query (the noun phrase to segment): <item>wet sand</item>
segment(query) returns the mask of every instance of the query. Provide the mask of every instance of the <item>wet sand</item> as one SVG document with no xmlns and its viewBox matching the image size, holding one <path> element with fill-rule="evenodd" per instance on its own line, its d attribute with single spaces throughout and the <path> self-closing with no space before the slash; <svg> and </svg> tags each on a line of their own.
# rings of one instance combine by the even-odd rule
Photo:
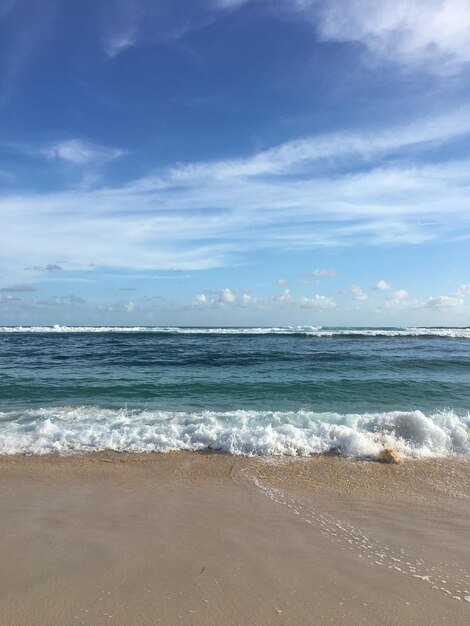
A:
<svg viewBox="0 0 470 626">
<path fill-rule="evenodd" d="M 215 454 L 178 453 L 162 455 L 104 453 L 70 457 L 0 457 L 0 625 L 25 625 L 178 624 L 301 625 L 337 623 L 398 625 L 413 624 L 468 624 L 470 620 L 470 462 L 462 460 L 411 461 L 399 466 L 326 457 L 266 461 Z"/>
</svg>

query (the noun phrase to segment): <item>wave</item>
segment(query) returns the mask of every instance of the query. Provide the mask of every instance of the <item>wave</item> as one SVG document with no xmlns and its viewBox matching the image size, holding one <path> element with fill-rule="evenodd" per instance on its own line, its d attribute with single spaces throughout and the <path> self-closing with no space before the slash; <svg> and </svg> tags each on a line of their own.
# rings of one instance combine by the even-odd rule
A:
<svg viewBox="0 0 470 626">
<path fill-rule="evenodd" d="M 69 326 L 56 325 L 52 326 L 0 326 L 0 333 L 144 333 L 186 335 L 286 335 L 320 337 L 433 337 L 470 339 L 470 328 L 411 327 L 395 328 L 385 328 L 359 327 L 355 328 L 302 326 L 298 327 L 215 327 L 211 328 L 199 327 L 117 326 Z"/>
<path fill-rule="evenodd" d="M 403 455 L 416 458 L 442 456 L 454 454 L 470 456 L 470 415 L 460 416 L 450 410 L 429 415 L 419 411 L 398 411 L 357 414 L 319 413 L 305 410 L 286 412 L 238 410 L 229 412 L 204 411 L 200 412 L 175 412 L 119 409 L 115 410 L 83 406 L 21 410 L 0 413 L 0 454 L 44 455 L 50 453 L 64 454 L 110 450 L 125 452 L 166 452 L 179 450 L 198 451 L 211 449 L 236 455 L 261 456 L 279 455 L 302 456 L 326 452 L 334 448 L 343 456 L 369 458 L 376 458 L 384 447 L 394 447 Z"/>
</svg>

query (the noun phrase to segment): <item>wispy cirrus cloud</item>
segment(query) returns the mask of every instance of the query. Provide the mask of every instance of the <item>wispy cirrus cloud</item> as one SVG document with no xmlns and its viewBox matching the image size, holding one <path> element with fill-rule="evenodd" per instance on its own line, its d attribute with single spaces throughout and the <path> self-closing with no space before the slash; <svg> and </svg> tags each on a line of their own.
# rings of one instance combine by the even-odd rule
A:
<svg viewBox="0 0 470 626">
<path fill-rule="evenodd" d="M 279 17 L 297 17 L 310 24 L 320 41 L 360 44 L 369 53 L 368 60 L 375 63 L 384 61 L 395 63 L 403 67 L 441 75 L 461 72 L 470 62 L 470 4 L 466 0 L 279 0 L 214 0 L 218 8 L 234 8 L 249 4 L 264 4 L 267 11 L 275 11 Z"/>
<path fill-rule="evenodd" d="M 302 172 L 314 163 L 330 159 L 343 160 L 359 159 L 365 162 L 374 160 L 381 155 L 393 154 L 397 158 L 403 153 L 426 151 L 434 145 L 438 145 L 470 134 L 470 109 L 466 106 L 446 114 L 419 120 L 387 129 L 356 132 L 345 132 L 331 133 L 289 141 L 275 147 L 259 152 L 252 157 L 233 160 L 222 160 L 211 163 L 194 163 L 170 169 L 168 174 L 171 179 L 182 184 L 207 177 L 222 181 L 232 178 L 270 176 Z"/>
<path fill-rule="evenodd" d="M 0 215 L 5 226 L 0 233 L 0 261 L 11 270 L 20 257 L 30 266 L 47 267 L 51 258 L 67 260 L 70 267 L 88 266 L 91 258 L 97 266 L 139 269 L 202 269 L 230 264 L 257 250 L 381 244 L 412 243 L 446 239 L 470 233 L 468 210 L 469 162 L 465 160 L 428 163 L 420 158 L 419 147 L 447 143 L 470 133 L 470 118 L 460 110 L 445 116 L 371 133 L 333 133 L 286 143 L 243 159 L 184 164 L 163 169 L 120 186 L 37 194 L 11 193 L 0 196 Z M 72 159 L 95 158 L 78 152 Z M 410 161 L 410 148 L 417 150 L 414 161 Z M 322 166 L 325 158 L 331 169 Z M 18 282 L 29 279 L 16 276 Z M 341 169 L 333 167 L 340 160 Z"/>
<path fill-rule="evenodd" d="M 40 149 L 39 153 L 50 159 L 61 161 L 77 166 L 91 164 L 103 163 L 117 158 L 123 155 L 124 151 L 120 149 L 96 144 L 79 139 L 69 139 L 52 144 L 47 147 Z"/>
<path fill-rule="evenodd" d="M 99 165 L 123 156 L 126 152 L 120 148 L 99 144 L 85 139 L 75 138 L 70 138 L 46 144 L 42 143 L 31 143 L 12 141 L 6 141 L 0 142 L 0 147 L 9 152 L 29 157 L 33 159 L 38 159 L 76 166 Z"/>
<path fill-rule="evenodd" d="M 274 6 L 290 14 L 297 14 L 311 23 L 321 40 L 329 42 L 360 43 L 370 54 L 369 59 L 396 63 L 404 67 L 440 74 L 452 74 L 461 71 L 470 61 L 470 4 L 465 0 L 349 0 L 277 0 Z"/>
<path fill-rule="evenodd" d="M 319 278 L 333 278 L 338 276 L 338 272 L 336 270 L 330 269 L 316 269 L 310 273 L 311 276 Z"/>
<path fill-rule="evenodd" d="M 186 35 L 213 23 L 221 12 L 226 12 L 244 4 L 248 0 L 204 0 L 192 3 L 186 3 L 183 11 L 180 3 L 170 0 L 160 0 L 156 2 L 149 0 L 117 0 L 108 10 L 104 11 L 104 23 L 102 40 L 105 53 L 111 60 L 126 50 L 139 45 L 151 43 L 169 43 L 177 41 Z"/>
<path fill-rule="evenodd" d="M 119 0 L 106 15 L 104 46 L 106 54 L 112 58 L 128 48 L 143 42 L 176 40 L 188 33 L 213 22 L 222 13 L 255 4 L 265 8 L 266 12 L 275 12 L 278 17 L 297 17 L 311 24 L 320 41 L 352 43 L 362 45 L 373 61 L 386 61 L 396 63 L 402 66 L 439 74 L 451 74 L 461 71 L 470 61 L 470 6 L 467 0 L 353 0 L 247 0 L 211 0 L 195 3 L 190 11 L 185 11 L 184 18 L 175 3 L 166 1 L 155 3 L 144 0 Z"/>
<path fill-rule="evenodd" d="M 132 47 L 135 45 L 137 38 L 137 30 L 135 26 L 131 24 L 126 28 L 120 29 L 114 32 L 108 33 L 104 41 L 104 49 L 107 56 L 112 59 L 128 48 Z"/>
</svg>

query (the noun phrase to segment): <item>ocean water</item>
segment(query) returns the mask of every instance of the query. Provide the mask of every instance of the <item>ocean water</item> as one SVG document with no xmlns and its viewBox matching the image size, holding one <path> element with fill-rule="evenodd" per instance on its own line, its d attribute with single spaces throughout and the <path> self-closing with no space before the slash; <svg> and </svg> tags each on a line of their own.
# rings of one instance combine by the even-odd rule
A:
<svg viewBox="0 0 470 626">
<path fill-rule="evenodd" d="M 258 455 L 306 455 L 336 449 L 344 456 L 375 458 L 383 447 L 396 446 L 403 454 L 413 457 L 456 455 L 470 456 L 470 328 L 229 328 L 55 327 L 0 327 L 0 454 L 74 453 L 109 449 L 130 452 L 213 449 L 235 454 Z"/>
</svg>

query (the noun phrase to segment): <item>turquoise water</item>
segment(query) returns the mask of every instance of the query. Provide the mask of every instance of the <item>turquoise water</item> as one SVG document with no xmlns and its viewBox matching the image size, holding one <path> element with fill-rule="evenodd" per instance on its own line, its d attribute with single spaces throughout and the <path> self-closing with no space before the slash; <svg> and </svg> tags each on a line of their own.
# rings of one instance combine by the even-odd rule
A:
<svg viewBox="0 0 470 626">
<path fill-rule="evenodd" d="M 470 331 L 466 329 L 279 329 L 99 329 L 53 327 L 46 329 L 0 328 L 0 453 L 26 453 L 65 452 L 100 449 L 141 450 L 198 449 L 213 447 L 234 453 L 255 454 L 307 454 L 338 446 L 343 454 L 374 456 L 381 446 L 398 443 L 408 455 L 469 454 L 470 364 Z"/>
</svg>

